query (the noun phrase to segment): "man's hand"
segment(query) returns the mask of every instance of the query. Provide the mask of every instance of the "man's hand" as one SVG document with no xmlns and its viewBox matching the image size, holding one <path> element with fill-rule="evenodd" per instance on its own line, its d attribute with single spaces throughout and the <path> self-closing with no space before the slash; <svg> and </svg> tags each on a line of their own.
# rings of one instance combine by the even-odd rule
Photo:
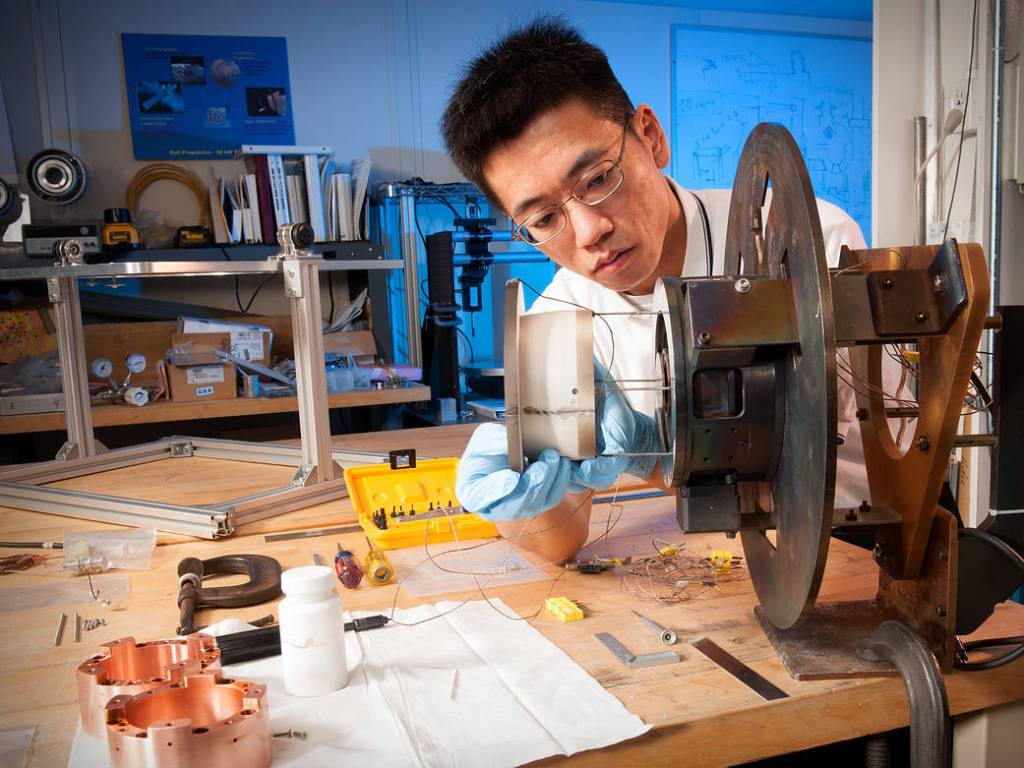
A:
<svg viewBox="0 0 1024 768">
<path fill-rule="evenodd" d="M 600 490 L 612 487 L 620 474 L 627 473 L 643 479 L 650 475 L 657 463 L 657 455 L 614 455 L 621 454 L 656 453 L 660 450 L 656 425 L 652 417 L 633 410 L 605 367 L 595 359 L 596 409 L 597 433 L 596 439 L 597 457 L 574 463 L 571 481 L 575 491 L 584 488 Z"/>
<path fill-rule="evenodd" d="M 571 467 L 570 460 L 561 456 L 553 449 L 545 449 L 536 460 L 521 474 L 510 469 L 507 451 L 507 436 L 505 427 L 497 424 L 484 424 L 477 428 L 470 440 L 458 466 L 456 488 L 456 495 L 464 508 L 475 513 L 487 515 L 490 519 L 504 521 L 536 516 L 558 504 L 569 490 Z"/>
</svg>

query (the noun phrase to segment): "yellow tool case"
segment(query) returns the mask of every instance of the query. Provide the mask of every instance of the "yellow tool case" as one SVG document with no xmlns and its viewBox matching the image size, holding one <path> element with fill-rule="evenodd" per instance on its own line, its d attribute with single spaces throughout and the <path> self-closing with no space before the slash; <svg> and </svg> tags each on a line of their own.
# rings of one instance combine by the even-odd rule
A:
<svg viewBox="0 0 1024 768">
<path fill-rule="evenodd" d="M 344 479 L 360 525 L 376 548 L 387 550 L 458 540 L 489 538 L 500 535 L 493 524 L 474 514 L 463 512 L 454 492 L 458 462 L 456 458 L 417 460 L 414 450 L 390 451 L 388 464 L 350 467 L 344 470 Z"/>
</svg>

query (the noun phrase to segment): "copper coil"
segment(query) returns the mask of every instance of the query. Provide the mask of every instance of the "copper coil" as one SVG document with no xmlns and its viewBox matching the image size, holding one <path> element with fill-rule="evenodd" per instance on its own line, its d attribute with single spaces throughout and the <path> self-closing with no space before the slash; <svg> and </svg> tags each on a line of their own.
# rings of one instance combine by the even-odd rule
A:
<svg viewBox="0 0 1024 768">
<path fill-rule="evenodd" d="M 265 686 L 242 680 L 221 679 L 213 673 L 187 675 L 184 680 L 131 696 L 125 695 L 115 696 L 106 706 L 105 719 L 109 752 L 113 768 L 151 768 L 243 765 L 247 768 L 263 768 L 271 763 L 271 734 Z"/>
<path fill-rule="evenodd" d="M 93 656 L 78 667 L 77 678 L 81 716 L 83 728 L 89 735 L 104 738 L 104 707 L 114 697 L 120 695 L 134 695 L 169 683 L 180 682 L 187 675 L 215 671 L 219 676 L 220 664 L 220 651 L 213 636 L 197 633 L 184 638 L 167 639 L 137 644 L 132 636 L 102 644 L 105 652 Z"/>
</svg>

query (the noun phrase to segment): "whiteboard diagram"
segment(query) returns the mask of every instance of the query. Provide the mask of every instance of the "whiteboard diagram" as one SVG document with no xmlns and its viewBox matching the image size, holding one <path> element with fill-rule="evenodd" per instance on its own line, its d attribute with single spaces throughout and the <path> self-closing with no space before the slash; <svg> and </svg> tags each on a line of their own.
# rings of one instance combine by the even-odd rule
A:
<svg viewBox="0 0 1024 768">
<path fill-rule="evenodd" d="M 779 122 L 789 129 L 803 153 L 816 196 L 841 206 L 859 225 L 867 241 L 871 232 L 871 43 L 870 39 L 673 25 L 672 33 L 672 174 L 685 188 L 731 188 L 742 146 L 751 129 L 759 122 Z"/>
</svg>

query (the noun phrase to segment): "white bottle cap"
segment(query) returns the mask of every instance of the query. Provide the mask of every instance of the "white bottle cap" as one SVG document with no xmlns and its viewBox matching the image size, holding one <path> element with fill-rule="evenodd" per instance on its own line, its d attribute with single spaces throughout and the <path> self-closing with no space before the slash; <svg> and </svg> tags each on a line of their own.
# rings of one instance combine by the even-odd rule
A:
<svg viewBox="0 0 1024 768">
<path fill-rule="evenodd" d="M 334 591 L 334 572 L 327 566 L 305 566 L 289 569 L 283 572 L 281 582 L 283 592 L 289 596 L 313 596 L 329 594 Z"/>
</svg>

